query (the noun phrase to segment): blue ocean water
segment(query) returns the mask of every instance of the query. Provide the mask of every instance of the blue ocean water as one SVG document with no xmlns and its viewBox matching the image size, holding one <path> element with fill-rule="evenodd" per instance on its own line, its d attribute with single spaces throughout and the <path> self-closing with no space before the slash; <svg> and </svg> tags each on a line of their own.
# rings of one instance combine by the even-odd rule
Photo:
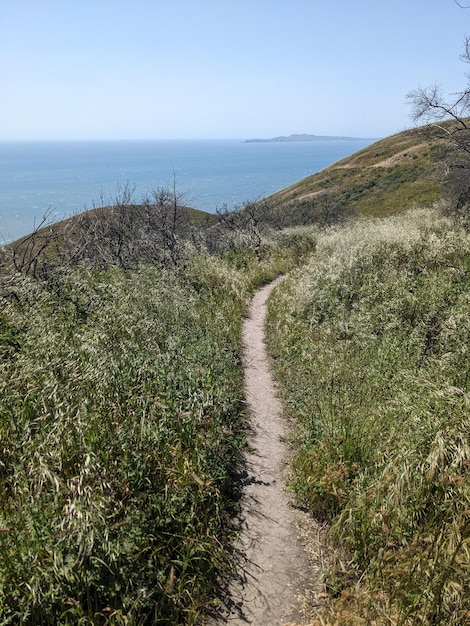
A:
<svg viewBox="0 0 470 626">
<path fill-rule="evenodd" d="M 172 184 L 175 176 L 178 193 L 185 193 L 185 204 L 211 213 L 223 205 L 233 208 L 247 201 L 264 197 L 287 186 L 368 145 L 369 140 L 268 143 L 245 143 L 239 140 L 161 140 L 155 141 L 16 142 L 0 142 L 0 243 L 13 240 L 30 232 L 48 209 L 55 221 L 93 207 L 101 198 L 110 199 L 116 194 L 118 186 L 128 182 L 136 188 L 134 200 L 139 201 L 154 188 Z"/>
</svg>

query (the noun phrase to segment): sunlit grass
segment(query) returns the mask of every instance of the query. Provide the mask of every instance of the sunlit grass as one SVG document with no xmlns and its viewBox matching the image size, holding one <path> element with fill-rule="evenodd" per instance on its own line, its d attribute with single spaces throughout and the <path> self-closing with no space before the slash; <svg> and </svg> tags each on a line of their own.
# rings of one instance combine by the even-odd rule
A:
<svg viewBox="0 0 470 626">
<path fill-rule="evenodd" d="M 285 212 L 301 207 L 307 212 L 310 205 L 312 217 L 321 213 L 324 203 L 337 207 L 338 214 L 382 217 L 402 212 L 404 208 L 418 205 L 423 206 L 431 206 L 440 199 L 443 191 L 443 175 L 438 173 L 442 157 L 443 141 L 437 139 L 428 128 L 422 127 L 405 131 L 376 141 L 363 149 L 300 181 L 272 195 L 270 201 L 275 205 L 281 206 Z"/>
<path fill-rule="evenodd" d="M 84 272 L 70 276 L 52 291 L 28 280 L 15 287 L 16 298 L 3 308 L 3 327 L 15 335 L 15 343 L 2 366 L 1 440 L 3 445 L 2 466 L 0 560 L 0 613 L 5 620 L 29 623 L 104 623 L 112 617 L 114 623 L 127 623 L 151 616 L 156 622 L 197 610 L 213 571 L 228 566 L 222 549 L 224 504 L 230 495 L 230 478 L 243 443 L 243 421 L 237 323 L 248 297 L 234 274 L 204 268 L 202 275 L 217 281 L 219 292 L 198 289 L 191 279 L 200 275 L 194 266 L 183 276 L 146 267 L 130 274 L 116 270 L 94 275 Z"/>
<path fill-rule="evenodd" d="M 235 565 L 228 547 L 231 531 L 229 513 L 237 495 L 232 481 L 245 445 L 246 430 L 241 363 L 241 324 L 251 293 L 260 284 L 293 267 L 314 245 L 315 238 L 294 231 L 284 234 L 275 245 L 263 245 L 257 254 L 248 249 L 234 250 L 220 257 L 192 255 L 171 269 L 143 265 L 131 271 L 111 267 L 106 272 L 79 267 L 53 274 L 46 283 L 18 275 L 2 275 L 0 318 L 0 619 L 2 624 L 193 624 L 217 595 L 220 581 Z"/>
<path fill-rule="evenodd" d="M 416 211 L 377 222 L 361 221 L 346 229 L 337 229 L 319 240 L 316 255 L 309 264 L 283 283 L 272 301 L 269 322 L 270 345 L 285 407 L 296 423 L 291 487 L 299 500 L 317 516 L 331 522 L 331 537 L 349 551 L 354 570 L 331 572 L 327 583 L 337 598 L 323 623 L 360 624 L 464 624 L 470 618 L 470 486 L 468 469 L 470 465 L 470 372 L 468 348 L 470 341 L 470 237 L 432 212 Z"/>
</svg>

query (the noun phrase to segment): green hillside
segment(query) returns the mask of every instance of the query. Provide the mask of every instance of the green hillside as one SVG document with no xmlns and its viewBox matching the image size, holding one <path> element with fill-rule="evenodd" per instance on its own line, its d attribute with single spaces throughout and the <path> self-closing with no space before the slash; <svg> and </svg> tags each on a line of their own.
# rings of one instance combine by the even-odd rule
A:
<svg viewBox="0 0 470 626">
<path fill-rule="evenodd" d="M 316 215 L 320 220 L 325 210 L 334 208 L 336 214 L 351 214 L 376 216 L 393 214 L 401 211 L 413 204 L 431 204 L 441 196 L 442 184 L 439 174 L 443 151 L 443 142 L 426 127 L 405 131 L 378 141 L 316 173 L 269 197 L 268 201 L 286 213 L 291 212 L 295 214 L 304 209 L 304 214 Z"/>
<path fill-rule="evenodd" d="M 292 435 L 291 488 L 301 506 L 329 524 L 330 558 L 325 580 L 330 593 L 327 610 L 308 623 L 312 626 L 419 626 L 423 625 L 460 626 L 470 623 L 470 326 L 470 233 L 429 207 L 379 219 L 361 218 L 343 226 L 324 230 L 309 261 L 285 279 L 270 302 L 268 338 L 283 405 L 294 427 Z"/>
</svg>

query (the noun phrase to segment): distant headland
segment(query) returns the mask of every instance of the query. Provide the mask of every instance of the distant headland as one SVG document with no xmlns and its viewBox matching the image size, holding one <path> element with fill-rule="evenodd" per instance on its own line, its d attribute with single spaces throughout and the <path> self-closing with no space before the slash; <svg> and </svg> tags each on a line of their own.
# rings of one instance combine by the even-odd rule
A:
<svg viewBox="0 0 470 626">
<path fill-rule="evenodd" d="M 370 141 L 370 138 L 364 138 L 341 136 L 327 136 L 307 134 L 292 134 L 288 136 L 280 136 L 269 139 L 261 139 L 261 138 L 245 140 L 244 143 L 258 143 L 281 142 L 302 142 L 325 141 Z"/>
</svg>

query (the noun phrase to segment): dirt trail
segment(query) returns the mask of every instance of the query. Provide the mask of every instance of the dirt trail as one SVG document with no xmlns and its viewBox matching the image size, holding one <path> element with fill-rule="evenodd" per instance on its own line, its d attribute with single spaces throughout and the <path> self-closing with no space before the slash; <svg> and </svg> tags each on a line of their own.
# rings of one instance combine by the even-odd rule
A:
<svg viewBox="0 0 470 626">
<path fill-rule="evenodd" d="M 278 280 L 257 291 L 252 301 L 248 318 L 244 321 L 243 332 L 246 398 L 253 428 L 253 435 L 250 443 L 253 450 L 246 455 L 246 470 L 240 480 L 242 487 L 241 509 L 238 519 L 240 534 L 236 549 L 242 557 L 240 573 L 229 587 L 227 596 L 218 615 L 208 621 L 209 626 L 220 624 L 240 625 L 275 626 L 301 621 L 303 604 L 318 604 L 318 581 L 312 589 L 312 580 L 320 581 L 319 571 L 322 567 L 319 547 L 321 543 L 321 529 L 312 526 L 312 520 L 308 517 L 308 531 L 301 531 L 307 527 L 307 514 L 293 508 L 285 491 L 286 447 L 282 440 L 284 429 L 279 402 L 271 375 L 269 362 L 264 341 L 264 326 L 267 309 L 266 301 Z"/>
</svg>

